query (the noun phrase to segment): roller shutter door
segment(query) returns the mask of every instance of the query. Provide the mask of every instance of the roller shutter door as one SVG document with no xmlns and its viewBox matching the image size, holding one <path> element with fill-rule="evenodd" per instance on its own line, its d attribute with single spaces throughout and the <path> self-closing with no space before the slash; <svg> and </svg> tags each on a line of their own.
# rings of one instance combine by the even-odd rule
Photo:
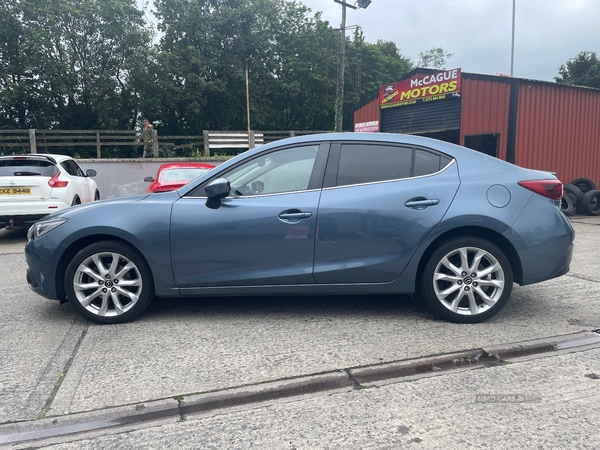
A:
<svg viewBox="0 0 600 450">
<path fill-rule="evenodd" d="M 461 102 L 459 98 L 419 103 L 415 105 L 395 107 L 381 110 L 381 132 L 389 132 L 411 134 L 432 132 L 459 129 L 460 125 Z"/>
</svg>

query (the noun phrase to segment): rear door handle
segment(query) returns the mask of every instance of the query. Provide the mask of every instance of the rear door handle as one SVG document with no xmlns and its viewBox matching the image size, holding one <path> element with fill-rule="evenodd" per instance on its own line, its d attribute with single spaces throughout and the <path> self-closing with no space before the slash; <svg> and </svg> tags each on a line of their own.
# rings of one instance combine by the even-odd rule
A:
<svg viewBox="0 0 600 450">
<path fill-rule="evenodd" d="M 406 207 L 418 209 L 422 209 L 431 206 L 439 204 L 439 200 L 437 199 L 430 199 L 421 198 L 417 199 L 412 199 L 408 201 L 404 204 Z"/>
<path fill-rule="evenodd" d="M 278 217 L 281 219 L 288 220 L 296 220 L 306 218 L 308 218 L 312 216 L 312 212 L 281 212 Z"/>
</svg>

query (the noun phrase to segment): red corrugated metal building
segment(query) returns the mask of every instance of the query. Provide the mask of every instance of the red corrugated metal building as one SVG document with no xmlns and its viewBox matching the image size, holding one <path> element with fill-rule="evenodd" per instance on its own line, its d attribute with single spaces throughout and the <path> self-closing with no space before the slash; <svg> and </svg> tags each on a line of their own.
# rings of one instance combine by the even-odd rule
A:
<svg viewBox="0 0 600 450">
<path fill-rule="evenodd" d="M 354 108 L 354 131 L 376 131 L 414 134 L 436 138 L 478 150 L 524 167 L 555 172 L 564 184 L 581 177 L 589 178 L 600 185 L 600 89 L 589 88 L 548 82 L 499 76 L 463 73 L 458 69 L 443 71 L 427 69 L 415 69 L 397 81 L 381 87 L 380 92 Z"/>
</svg>

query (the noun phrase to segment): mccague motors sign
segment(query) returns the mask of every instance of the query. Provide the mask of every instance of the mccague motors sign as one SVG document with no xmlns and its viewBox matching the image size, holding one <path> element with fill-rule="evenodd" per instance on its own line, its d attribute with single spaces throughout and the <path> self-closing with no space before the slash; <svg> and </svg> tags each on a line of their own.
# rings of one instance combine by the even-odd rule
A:
<svg viewBox="0 0 600 450">
<path fill-rule="evenodd" d="M 409 79 L 382 86 L 380 88 L 380 104 L 381 108 L 388 108 L 392 107 L 416 104 L 418 102 L 423 102 L 439 100 L 460 96 L 461 78 L 461 69 L 453 69 L 432 74 L 417 74 Z"/>
</svg>

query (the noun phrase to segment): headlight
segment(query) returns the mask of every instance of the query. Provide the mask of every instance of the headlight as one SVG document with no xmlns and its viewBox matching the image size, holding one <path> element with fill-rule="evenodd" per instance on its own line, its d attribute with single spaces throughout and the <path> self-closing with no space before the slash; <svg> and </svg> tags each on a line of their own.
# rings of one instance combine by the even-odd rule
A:
<svg viewBox="0 0 600 450">
<path fill-rule="evenodd" d="M 29 228 L 27 235 L 28 240 L 36 239 L 51 231 L 57 227 L 67 222 L 67 218 L 55 218 L 57 219 L 45 220 L 37 222 Z"/>
</svg>

